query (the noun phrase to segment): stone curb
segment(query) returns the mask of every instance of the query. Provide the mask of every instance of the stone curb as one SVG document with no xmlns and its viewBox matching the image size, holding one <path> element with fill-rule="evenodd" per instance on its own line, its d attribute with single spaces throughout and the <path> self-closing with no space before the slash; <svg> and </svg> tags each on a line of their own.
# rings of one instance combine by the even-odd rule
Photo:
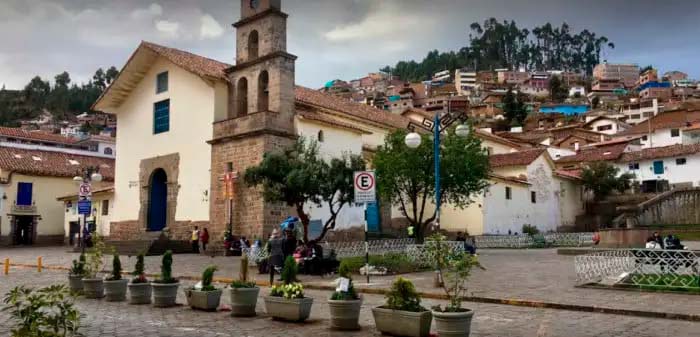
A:
<svg viewBox="0 0 700 337">
<path fill-rule="evenodd" d="M 560 303 L 517 299 L 505 299 L 489 297 L 473 296 L 467 296 L 462 299 L 469 302 L 506 305 L 545 309 L 550 309 L 609 314 L 632 316 L 640 317 L 679 320 L 695 322 L 700 322 L 700 314 L 666 313 L 662 312 L 613 308 Z M 387 289 L 356 287 L 356 290 L 361 293 L 368 294 L 383 295 L 387 293 Z M 445 294 L 437 294 L 433 293 L 419 292 L 420 297 L 439 300 L 449 300 Z M 314 284 L 303 284 L 306 289 L 334 291 L 335 287 L 331 286 Z M 42 266 L 43 269 L 52 270 L 68 271 L 70 268 L 59 266 Z M 223 278 L 215 277 L 213 281 L 219 283 L 230 283 L 235 280 L 231 278 Z M 14 267 L 27 268 L 37 268 L 37 265 L 25 264 L 9 264 Z M 182 276 L 177 279 L 196 281 L 200 280 L 200 277 L 186 276 Z M 257 286 L 268 287 L 271 283 L 264 281 L 256 281 Z M 146 276 L 152 278 L 158 276 L 154 274 L 147 274 Z M 123 272 L 122 275 L 131 275 L 127 272 Z"/>
</svg>

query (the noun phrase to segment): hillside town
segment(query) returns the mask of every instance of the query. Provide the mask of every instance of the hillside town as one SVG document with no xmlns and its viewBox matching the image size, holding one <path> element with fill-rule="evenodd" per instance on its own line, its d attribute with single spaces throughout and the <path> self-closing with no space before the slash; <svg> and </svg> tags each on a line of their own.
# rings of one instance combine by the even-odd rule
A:
<svg viewBox="0 0 700 337">
<path fill-rule="evenodd" d="M 332 329 L 407 336 L 470 336 L 470 328 L 485 336 L 561 335 L 624 336 L 653 318 L 660 328 L 679 320 L 678 337 L 697 331 L 700 252 L 700 83 L 681 69 L 661 71 L 652 65 L 608 62 L 600 53 L 552 70 L 551 61 L 513 62 L 511 67 L 448 65 L 419 81 L 404 68 L 388 66 L 356 79 L 334 79 L 312 88 L 298 84 L 298 62 L 302 61 L 287 48 L 288 18 L 280 0 L 241 1 L 235 24 L 235 62 L 227 62 L 162 43 L 145 41 L 132 45 L 122 65 L 77 87 L 66 71 L 53 84 L 36 77 L 22 90 L 0 89 L 0 257 L 4 257 L 3 292 L 20 289 L 32 278 L 40 287 L 65 282 L 65 269 L 70 268 L 68 284 L 57 291 L 72 298 L 83 313 L 70 316 L 77 327 L 62 327 L 75 333 L 80 319 L 88 320 L 87 336 L 129 336 L 145 331 L 172 333 L 200 330 L 209 337 L 231 316 L 256 316 L 257 291 L 243 305 L 237 291 L 270 287 L 270 296 L 260 296 L 267 317 L 300 323 L 289 330 L 283 322 L 244 321 L 238 337 L 270 326 L 279 336 L 312 335 L 318 327 L 301 324 L 310 317 L 329 322 Z M 145 305 L 121 318 L 104 319 L 114 304 L 88 300 L 127 301 L 131 304 L 153 304 L 160 312 Z M 415 307 L 374 306 L 386 292 L 387 298 L 415 296 Z M 605 325 L 583 335 L 571 311 Z M 326 307 L 311 309 L 312 298 L 327 290 L 335 291 Z M 2 311 L 0 333 L 10 332 L 19 315 Z M 426 317 L 398 320 L 397 311 L 428 313 Z M 465 286 L 471 272 L 481 290 L 468 294 Z M 560 325 L 552 332 L 540 317 L 551 314 Z M 355 301 L 356 308 L 342 314 L 333 306 Z M 540 322 L 523 334 L 514 327 L 533 321 Z M 223 300 L 216 285 L 227 286 L 232 296 Z M 450 303 L 443 309 L 420 304 L 420 295 L 430 304 Z M 373 320 L 359 314 L 371 302 Z M 19 306 L 21 301 L 8 297 L 5 304 Z M 604 36 L 595 43 L 613 47 Z M 172 316 L 197 318 L 194 324 Z M 215 270 L 226 276 L 213 280 Z"/>
</svg>

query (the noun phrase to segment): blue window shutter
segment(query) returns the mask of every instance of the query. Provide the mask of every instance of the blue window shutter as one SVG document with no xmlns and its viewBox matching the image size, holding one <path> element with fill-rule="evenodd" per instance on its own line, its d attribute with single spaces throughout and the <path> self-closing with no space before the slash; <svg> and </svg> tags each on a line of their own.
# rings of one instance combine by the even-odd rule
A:
<svg viewBox="0 0 700 337">
<path fill-rule="evenodd" d="M 156 92 L 157 94 L 160 93 L 168 91 L 168 73 L 167 71 L 157 75 Z"/>
<path fill-rule="evenodd" d="M 664 165 L 663 161 L 657 161 L 653 162 L 653 168 L 654 174 L 660 175 L 658 174 L 664 174 Z"/>
<path fill-rule="evenodd" d="M 154 110 L 154 134 L 157 134 L 169 131 L 169 114 L 170 104 L 169 106 L 170 101 L 168 100 L 155 103 Z"/>
<path fill-rule="evenodd" d="M 18 185 L 16 204 L 23 206 L 28 206 L 32 205 L 32 193 L 33 187 L 32 183 L 28 183 L 20 182 Z"/>
</svg>

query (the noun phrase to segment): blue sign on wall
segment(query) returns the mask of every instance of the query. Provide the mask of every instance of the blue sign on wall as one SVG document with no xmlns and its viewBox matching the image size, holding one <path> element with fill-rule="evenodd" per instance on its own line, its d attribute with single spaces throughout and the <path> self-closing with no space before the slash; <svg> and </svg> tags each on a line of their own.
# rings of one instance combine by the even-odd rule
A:
<svg viewBox="0 0 700 337">
<path fill-rule="evenodd" d="M 91 202 L 90 200 L 80 200 L 77 205 L 78 209 L 78 214 L 83 215 L 90 215 L 92 207 Z"/>
</svg>

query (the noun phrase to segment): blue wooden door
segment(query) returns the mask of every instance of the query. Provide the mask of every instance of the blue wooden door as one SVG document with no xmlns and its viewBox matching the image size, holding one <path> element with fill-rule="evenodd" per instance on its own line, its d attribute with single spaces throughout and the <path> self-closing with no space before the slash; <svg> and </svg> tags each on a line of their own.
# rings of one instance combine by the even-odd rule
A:
<svg viewBox="0 0 700 337">
<path fill-rule="evenodd" d="M 160 169 L 154 172 L 151 178 L 150 188 L 148 218 L 148 222 L 147 229 L 150 231 L 161 231 L 166 225 L 167 203 L 167 176 L 164 170 Z"/>
<path fill-rule="evenodd" d="M 653 168 L 654 174 L 661 175 L 659 174 L 664 174 L 664 165 L 663 161 L 656 161 L 654 162 L 653 163 Z"/>
<path fill-rule="evenodd" d="M 366 217 L 368 232 L 373 233 L 378 233 L 381 231 L 380 224 L 381 226 L 380 215 L 380 209 L 378 203 L 368 203 L 366 211 Z"/>
<path fill-rule="evenodd" d="M 16 204 L 22 206 L 28 206 L 32 205 L 32 195 L 33 187 L 32 183 L 19 182 L 18 185 Z"/>
</svg>

